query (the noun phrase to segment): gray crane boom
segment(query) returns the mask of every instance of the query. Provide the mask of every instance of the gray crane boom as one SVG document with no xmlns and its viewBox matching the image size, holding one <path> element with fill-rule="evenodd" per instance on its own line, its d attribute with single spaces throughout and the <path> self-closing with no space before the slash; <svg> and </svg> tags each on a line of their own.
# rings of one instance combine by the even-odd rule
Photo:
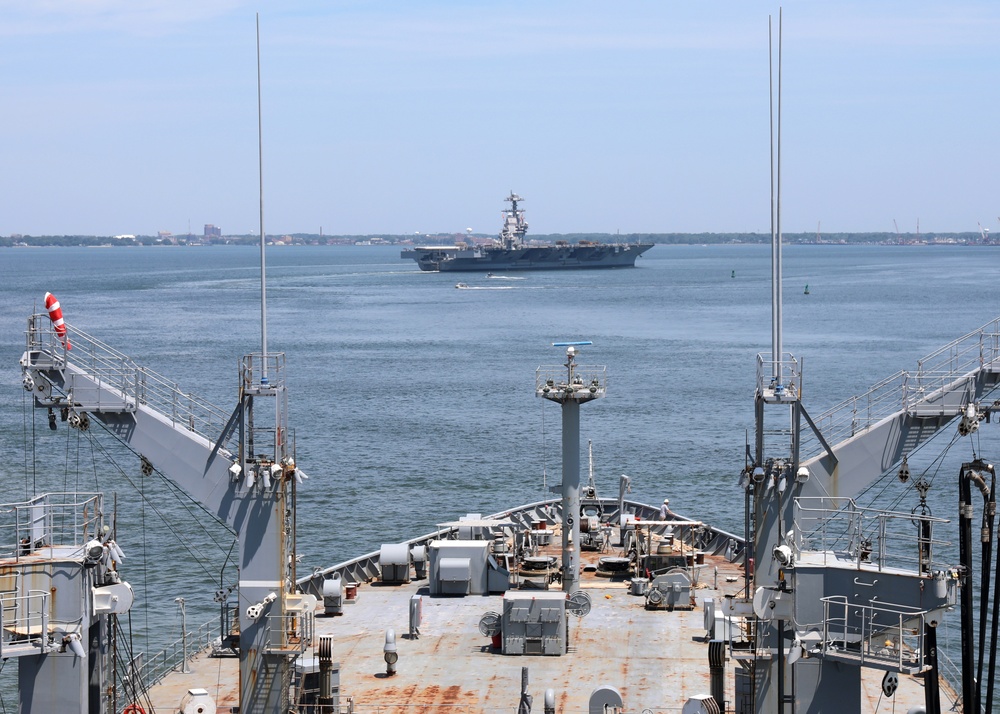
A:
<svg viewBox="0 0 1000 714">
<path fill-rule="evenodd" d="M 156 470 L 234 530 L 239 542 L 239 567 L 241 712 L 287 711 L 291 662 L 309 645 L 315 598 L 295 594 L 293 511 L 296 480 L 301 475 L 287 449 L 286 395 L 283 379 L 283 354 L 245 356 L 241 364 L 238 403 L 230 415 L 195 397 L 86 334 L 72 329 L 72 349 L 55 334 L 45 314 L 29 317 L 26 350 L 21 361 L 25 388 L 32 390 L 36 407 L 69 411 L 71 423 L 85 427 L 92 416 L 140 456 L 143 469 Z"/>
</svg>

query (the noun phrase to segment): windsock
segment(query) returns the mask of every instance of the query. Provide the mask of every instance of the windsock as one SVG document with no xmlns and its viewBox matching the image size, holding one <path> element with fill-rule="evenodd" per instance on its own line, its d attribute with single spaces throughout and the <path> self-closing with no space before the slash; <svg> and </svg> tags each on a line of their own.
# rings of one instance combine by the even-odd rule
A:
<svg viewBox="0 0 1000 714">
<path fill-rule="evenodd" d="M 67 333 L 59 301 L 52 294 L 47 292 L 45 295 L 45 306 L 53 325 L 54 331 L 67 350 L 71 350 L 71 346 L 67 338 Z"/>
</svg>

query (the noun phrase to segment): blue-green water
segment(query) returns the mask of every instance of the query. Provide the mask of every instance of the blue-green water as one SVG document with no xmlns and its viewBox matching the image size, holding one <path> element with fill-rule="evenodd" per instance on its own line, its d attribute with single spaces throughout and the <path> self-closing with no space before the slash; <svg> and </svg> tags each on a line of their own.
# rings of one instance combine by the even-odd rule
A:
<svg viewBox="0 0 1000 714">
<path fill-rule="evenodd" d="M 742 498 L 735 485 L 748 432 L 753 428 L 754 355 L 770 351 L 770 251 L 766 246 L 658 246 L 641 258 L 636 270 L 524 273 L 515 280 L 421 272 L 387 247 L 301 247 L 272 249 L 268 254 L 269 350 L 287 353 L 287 376 L 298 463 L 311 477 L 300 493 L 299 534 L 303 573 L 433 529 L 434 524 L 471 512 L 487 513 L 546 496 L 542 483 L 560 481 L 559 407 L 534 397 L 534 368 L 563 361 L 553 340 L 594 340 L 579 361 L 608 366 L 608 397 L 582 408 L 582 440 L 593 440 L 597 487 L 611 494 L 621 472 L 630 475 L 635 499 L 655 503 L 668 494 L 676 511 L 742 533 Z M 238 357 L 260 349 L 258 249 L 235 247 L 193 248 L 13 249 L 0 251 L 0 440 L 5 501 L 21 500 L 28 492 L 72 487 L 118 492 L 120 521 L 137 525 L 119 536 L 129 558 L 126 573 L 141 600 L 155 600 L 160 609 L 153 622 L 135 616 L 136 632 L 160 632 L 136 648 L 151 650 L 166 631 L 180 632 L 175 596 L 187 597 L 189 621 L 209 618 L 230 539 L 198 509 L 188 510 L 163 487 L 140 479 L 137 456 L 116 456 L 124 474 L 75 430 L 48 431 L 44 413 L 30 409 L 18 370 L 26 318 L 50 290 L 60 299 L 67 321 L 228 411 L 235 405 Z M 962 247 L 790 246 L 785 249 L 784 348 L 804 360 L 806 406 L 813 415 L 900 369 L 913 369 L 918 358 L 1000 315 L 1000 258 L 995 249 Z M 993 423 L 982 428 L 975 447 L 990 459 L 998 427 Z M 951 516 L 955 496 L 950 486 L 939 495 L 941 515 Z M 165 557 L 176 535 L 196 552 Z M 973 441 L 955 448 L 954 467 L 971 456 Z M 455 290 L 459 279 L 477 290 Z M 32 432 L 36 449 L 25 451 Z"/>
</svg>

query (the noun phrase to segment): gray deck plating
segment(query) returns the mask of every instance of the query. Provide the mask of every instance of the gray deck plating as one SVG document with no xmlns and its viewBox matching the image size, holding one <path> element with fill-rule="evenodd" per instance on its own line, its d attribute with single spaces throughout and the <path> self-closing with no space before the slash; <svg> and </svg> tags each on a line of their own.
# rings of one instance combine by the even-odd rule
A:
<svg viewBox="0 0 1000 714">
<path fill-rule="evenodd" d="M 361 584 L 356 602 L 345 606 L 343 616 L 317 618 L 316 636 L 334 636 L 334 659 L 340 663 L 341 703 L 345 712 L 349 698 L 355 712 L 408 713 L 425 711 L 470 712 L 512 712 L 519 701 L 522 666 L 529 667 L 530 691 L 540 712 L 546 688 L 555 690 L 557 712 L 587 712 L 590 695 L 600 685 L 612 685 L 621 692 L 627 711 L 678 712 L 689 696 L 709 693 L 708 652 L 701 599 L 735 593 L 742 584 L 742 568 L 719 556 L 707 556 L 701 571 L 693 610 L 646 611 L 643 598 L 631 594 L 627 581 L 610 581 L 585 571 L 581 587 L 592 597 L 593 609 L 584 619 L 569 618 L 569 652 L 559 657 L 501 655 L 478 630 L 479 619 L 487 610 L 502 611 L 501 595 L 422 598 L 423 621 L 419 638 L 407 637 L 409 598 L 416 593 L 427 594 L 427 581 L 415 581 L 407 585 Z M 237 703 L 235 659 L 211 659 L 203 654 L 194 660 L 191 674 L 173 673 L 150 692 L 156 712 L 171 711 L 189 687 L 204 687 L 215 698 L 222 713 Z M 923 703 L 922 681 L 902 674 L 894 705 L 899 712 Z M 382 649 L 386 627 L 395 629 L 399 656 L 397 675 L 387 678 Z M 882 696 L 879 672 L 868 672 L 863 682 L 865 709 L 875 711 Z M 727 666 L 726 696 L 731 703 L 735 695 L 731 662 Z M 585 565 L 600 554 L 586 554 Z"/>
</svg>

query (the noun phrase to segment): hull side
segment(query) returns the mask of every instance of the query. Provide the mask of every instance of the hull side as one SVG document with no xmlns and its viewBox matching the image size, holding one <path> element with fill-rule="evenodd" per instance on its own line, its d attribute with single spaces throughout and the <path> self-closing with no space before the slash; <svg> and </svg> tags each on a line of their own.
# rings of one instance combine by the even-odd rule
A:
<svg viewBox="0 0 1000 714">
<path fill-rule="evenodd" d="M 490 249 L 479 250 L 469 249 L 417 249 L 404 251 L 400 257 L 414 259 L 422 270 L 448 272 L 549 270 L 611 268 L 620 267 L 634 267 L 636 259 L 651 248 L 653 244 L 611 244 L 595 246 L 533 247 L 512 250 Z"/>
</svg>

